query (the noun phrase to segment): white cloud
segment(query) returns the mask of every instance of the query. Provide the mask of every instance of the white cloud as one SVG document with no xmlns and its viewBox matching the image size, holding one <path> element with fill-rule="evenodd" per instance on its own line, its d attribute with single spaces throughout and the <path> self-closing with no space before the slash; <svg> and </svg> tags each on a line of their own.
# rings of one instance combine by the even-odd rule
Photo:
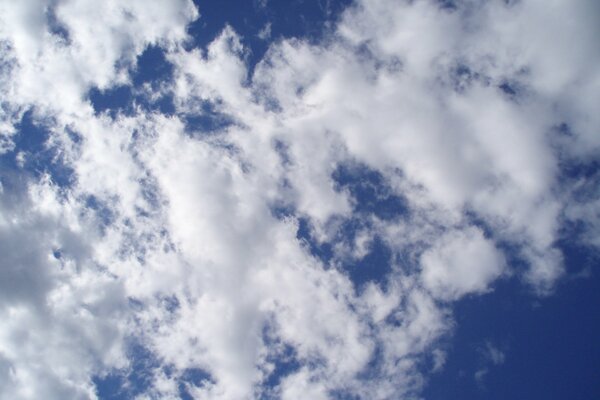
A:
<svg viewBox="0 0 600 400">
<path fill-rule="evenodd" d="M 258 38 L 262 40 L 266 40 L 270 39 L 271 35 L 271 29 L 272 25 L 269 21 L 269 23 L 266 23 L 264 27 L 261 29 L 257 35 Z"/>
<path fill-rule="evenodd" d="M 238 399 L 259 397 L 268 391 L 280 398 L 330 398 L 335 391 L 376 399 L 415 397 L 423 384 L 422 361 L 433 357 L 435 371 L 445 362 L 437 341 L 452 330 L 452 301 L 490 291 L 497 279 L 514 273 L 539 293 L 548 294 L 563 271 L 562 255 L 556 244 L 564 220 L 587 220 L 586 242 L 597 244 L 597 196 L 585 176 L 575 183 L 559 180 L 563 162 L 592 159 L 598 152 L 596 96 L 598 50 L 593 40 L 598 28 L 591 16 L 598 9 L 593 1 L 568 1 L 459 2 L 457 11 L 440 10 L 436 2 L 359 1 L 347 10 L 336 30 L 318 44 L 296 39 L 273 43 L 250 81 L 244 59 L 248 50 L 229 26 L 203 51 L 186 47 L 186 25 L 198 15 L 191 1 L 170 2 L 85 2 L 81 1 L 0 3 L 0 71 L 2 152 L 11 152 L 17 123 L 28 108 L 49 127 L 49 144 L 73 171 L 73 185 L 59 189 L 49 176 L 35 178 L 19 166 L 2 176 L 0 227 L 0 311 L 4 322 L 0 336 L 0 394 L 12 398 L 95 398 L 92 377 L 128 367 L 126 341 L 133 338 L 153 352 L 160 365 L 148 372 L 156 379 L 141 397 L 177 398 L 180 379 L 186 369 L 199 368 L 211 375 L 211 382 L 197 387 L 187 382 L 188 392 L 201 399 Z M 174 68 L 174 78 L 159 89 L 174 96 L 175 114 L 168 116 L 139 107 L 129 116 L 96 115 L 86 97 L 89 89 L 128 84 L 137 56 L 151 43 L 162 47 Z M 345 162 L 361 165 L 380 174 L 389 191 L 405 200 L 404 213 L 388 220 L 352 211 L 359 200 L 337 184 L 331 175 Z M 390 273 L 380 281 L 354 285 L 349 276 L 350 264 L 367 256 L 376 237 L 390 250 Z M 211 133 L 186 124 L 186 116 L 206 116 L 206 103 L 233 123 Z M 276 388 L 263 387 L 284 348 L 290 348 L 296 365 Z M 313 242 L 334 248 L 331 260 L 320 260 L 297 235 L 301 218 L 307 222 Z M 523 270 L 507 262 L 502 244 L 511 245 L 527 265 Z M 350 221 L 360 226 L 355 236 L 345 240 L 344 223 Z M 491 363 L 498 364 L 504 355 L 488 346 Z M 560 123 L 573 131 L 569 138 L 556 137 Z M 286 217 L 275 217 L 278 205 L 289 211 Z M 549 42 L 547 26 L 560 27 Z"/>
<path fill-rule="evenodd" d="M 122 312 L 124 297 L 122 285 L 92 264 L 90 257 L 90 241 L 97 234 L 83 218 L 73 225 L 76 210 L 56 198 L 55 188 L 46 182 L 28 185 L 17 180 L 25 178 L 2 176 L 10 192 L 2 193 L 1 208 L 3 217 L 0 231 L 2 254 L 0 313 L 5 322 L 0 329 L 0 351 L 2 362 L 2 396 L 9 398 L 34 398 L 43 393 L 50 398 L 94 398 L 91 376 L 105 368 L 121 366 L 125 363 L 122 352 L 121 343 L 127 318 Z"/>
<path fill-rule="evenodd" d="M 128 80 L 126 68 L 135 63 L 135 59 L 148 44 L 157 43 L 169 47 L 186 38 L 185 25 L 197 16 L 197 12 L 190 1 L 184 0 L 154 2 L 150 5 L 140 1 L 130 1 L 125 4 L 117 1 L 105 1 L 99 4 L 74 0 L 55 2 L 32 0 L 15 3 L 10 1 L 0 1 L 1 29 L 0 34 L 6 46 L 2 46 L 2 57 L 19 66 L 12 68 L 9 81 L 2 80 L 2 90 L 17 110 L 34 106 L 51 115 L 59 114 L 63 118 L 89 111 L 82 103 L 87 92 L 93 85 L 103 89 Z M 54 24 L 58 24 L 66 33 L 66 38 L 54 33 L 48 16 L 50 12 L 55 16 Z"/>
<path fill-rule="evenodd" d="M 492 243 L 485 239 L 481 231 L 472 228 L 467 230 L 447 233 L 436 243 L 422 255 L 421 262 L 423 269 L 422 275 L 425 287 L 431 291 L 434 297 L 446 300 L 455 300 L 467 294 L 484 292 L 488 290 L 489 284 L 497 279 L 503 272 L 505 268 L 505 262 L 501 253 L 496 249 Z"/>
</svg>

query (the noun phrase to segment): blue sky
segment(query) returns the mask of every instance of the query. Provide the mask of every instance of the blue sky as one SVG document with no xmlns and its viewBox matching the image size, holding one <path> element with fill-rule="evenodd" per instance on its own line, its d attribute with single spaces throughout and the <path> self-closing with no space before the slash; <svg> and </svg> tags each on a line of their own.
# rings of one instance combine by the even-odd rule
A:
<svg viewBox="0 0 600 400">
<path fill-rule="evenodd" d="M 303 0 L 201 1 L 181 0 L 87 2 L 34 0 L 25 2 L 0 1 L 0 283 L 0 395 L 3 399 L 426 399 L 588 399 L 600 397 L 600 280 L 598 273 L 600 238 L 600 120 L 596 108 L 600 101 L 599 5 L 593 0 L 562 1 L 430 0 Z"/>
</svg>

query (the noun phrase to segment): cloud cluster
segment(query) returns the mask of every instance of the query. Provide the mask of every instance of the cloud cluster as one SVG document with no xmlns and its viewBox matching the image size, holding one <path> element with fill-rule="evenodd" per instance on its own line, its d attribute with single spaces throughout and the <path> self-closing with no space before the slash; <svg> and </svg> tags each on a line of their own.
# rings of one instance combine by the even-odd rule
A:
<svg viewBox="0 0 600 400">
<path fill-rule="evenodd" d="M 600 146 L 600 122 L 593 106 L 600 104 L 600 52 L 596 46 L 598 5 L 595 1 L 418 1 L 358 0 L 344 12 L 335 28 L 317 43 L 294 38 L 274 42 L 254 70 L 246 64 L 248 50 L 229 26 L 205 49 L 191 47 L 185 26 L 203 14 L 190 1 L 106 2 L 64 1 L 0 2 L 0 129 L 3 166 L 0 197 L 0 316 L 0 395 L 9 398 L 96 398 L 101 384 L 117 376 L 118 392 L 141 398 L 251 399 L 410 398 L 418 395 L 429 371 L 442 368 L 444 357 L 438 340 L 452 331 L 452 302 L 491 291 L 496 280 L 514 275 L 538 294 L 549 294 L 564 270 L 559 242 L 579 223 L 582 242 L 596 246 L 600 242 L 596 163 Z M 53 154 L 44 171 L 29 171 L 19 159 L 20 124 L 27 114 L 45 131 L 44 148 Z M 162 84 L 138 87 L 132 78 L 140 67 L 138 59 L 149 46 L 160 49 L 172 70 Z M 141 96 L 128 112 L 97 112 L 89 91 L 104 93 L 126 86 Z M 148 354 L 143 387 L 135 387 L 140 347 Z M 68 184 L 60 185 L 50 166 L 59 164 L 69 172 Z M 147 106 L 160 98 L 172 103 L 172 112 Z"/>
</svg>

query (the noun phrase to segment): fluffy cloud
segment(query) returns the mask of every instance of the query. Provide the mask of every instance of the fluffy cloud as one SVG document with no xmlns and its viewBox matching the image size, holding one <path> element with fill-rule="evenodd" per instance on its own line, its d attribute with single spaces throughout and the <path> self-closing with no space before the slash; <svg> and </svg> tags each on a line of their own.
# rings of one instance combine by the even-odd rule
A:
<svg viewBox="0 0 600 400">
<path fill-rule="evenodd" d="M 437 341 L 452 330 L 452 301 L 493 290 L 495 280 L 514 274 L 537 293 L 549 294 L 564 268 L 557 242 L 566 223 L 584 221 L 584 243 L 598 245 L 598 196 L 592 189 L 598 174 L 564 173 L 573 164 L 582 169 L 599 154 L 598 88 L 595 1 L 457 1 L 451 9 L 433 1 L 360 0 L 348 7 L 333 31 L 317 43 L 292 38 L 273 43 L 251 75 L 245 61 L 247 51 L 235 30 L 227 26 L 206 49 L 190 48 L 185 26 L 199 15 L 192 2 L 182 1 L 144 3 L 139 1 L 94 3 L 79 1 L 0 3 L 0 89 L 4 95 L 0 109 L 3 161 L 0 231 L 0 311 L 5 322 L 0 331 L 0 394 L 12 398 L 96 398 L 99 380 L 115 375 L 125 379 L 138 367 L 141 355 L 131 350 L 133 342 L 150 354 L 144 373 L 151 383 L 130 392 L 140 398 L 177 398 L 186 393 L 200 399 L 286 398 L 412 398 L 422 389 L 428 362 L 441 369 L 444 358 Z M 54 155 L 46 167 L 59 163 L 73 174 L 67 185 L 59 186 L 52 172 L 29 171 L 19 152 L 20 121 L 29 110 L 47 136 L 42 147 Z M 89 99 L 91 89 L 104 93 L 124 85 L 152 99 L 165 96 L 172 100 L 174 112 L 165 113 L 134 103 L 131 112 L 98 113 Z M 161 86 L 132 87 L 138 57 L 150 45 L 160 48 L 174 71 Z M 199 118 L 218 120 L 214 127 L 192 122 Z M 386 271 L 374 274 L 378 264 L 386 264 Z"/>
<path fill-rule="evenodd" d="M 106 367 L 118 367 L 127 363 L 121 350 L 127 317 L 122 311 L 125 298 L 122 283 L 105 274 L 92 261 L 90 244 L 84 237 L 92 240 L 97 234 L 86 217 L 77 214 L 77 210 L 57 200 L 55 189 L 47 180 L 28 184 L 18 181 L 17 177 L 2 174 L 3 190 L 1 199 L 2 221 L 0 228 L 3 258 L 1 274 L 2 292 L 0 312 L 5 322 L 0 330 L 0 352 L 2 360 L 2 396 L 10 398 L 34 398 L 43 393 L 51 398 L 94 398 L 94 388 L 89 377 Z"/>
<path fill-rule="evenodd" d="M 484 238 L 481 232 L 475 229 L 470 229 L 462 231 L 447 233 L 422 255 L 421 262 L 423 269 L 422 274 L 425 286 L 432 291 L 433 297 L 450 300 L 456 299 L 466 294 L 485 291 L 491 283 L 501 275 L 504 268 L 504 260 L 501 253 L 488 241 Z"/>
</svg>

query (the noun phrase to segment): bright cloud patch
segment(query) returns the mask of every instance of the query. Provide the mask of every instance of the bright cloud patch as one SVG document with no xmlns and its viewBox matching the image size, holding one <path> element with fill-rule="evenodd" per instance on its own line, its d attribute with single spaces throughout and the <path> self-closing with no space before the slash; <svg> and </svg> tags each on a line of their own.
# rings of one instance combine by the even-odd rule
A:
<svg viewBox="0 0 600 400">
<path fill-rule="evenodd" d="M 473 229 L 449 233 L 445 235 L 431 248 L 424 252 L 421 258 L 421 264 L 423 268 L 422 274 L 425 286 L 432 291 L 433 296 L 439 298 L 453 300 L 470 293 L 478 293 L 486 290 L 489 284 L 500 276 L 504 267 L 504 261 L 501 255 L 490 242 L 485 239 L 480 231 Z"/>
<path fill-rule="evenodd" d="M 319 32 L 290 38 L 277 20 L 256 22 L 256 33 L 245 35 L 227 24 L 208 40 L 194 35 L 203 20 L 203 4 L 189 1 L 41 1 L 0 1 L 0 314 L 0 397 L 15 399 L 163 398 L 230 399 L 398 399 L 419 396 L 430 373 L 444 368 L 444 341 L 454 329 L 453 304 L 492 292 L 498 280 L 516 279 L 534 296 L 550 295 L 567 269 L 561 244 L 566 241 L 597 250 L 600 224 L 598 184 L 600 77 L 598 6 L 596 1 L 413 1 L 359 0 L 344 7 L 328 4 L 316 9 L 323 20 Z M 495 367 L 509 357 L 488 342 L 482 353 Z M 254 11 L 269 16 L 270 1 L 258 1 Z M 491 369 L 480 369 L 478 381 Z"/>
</svg>

